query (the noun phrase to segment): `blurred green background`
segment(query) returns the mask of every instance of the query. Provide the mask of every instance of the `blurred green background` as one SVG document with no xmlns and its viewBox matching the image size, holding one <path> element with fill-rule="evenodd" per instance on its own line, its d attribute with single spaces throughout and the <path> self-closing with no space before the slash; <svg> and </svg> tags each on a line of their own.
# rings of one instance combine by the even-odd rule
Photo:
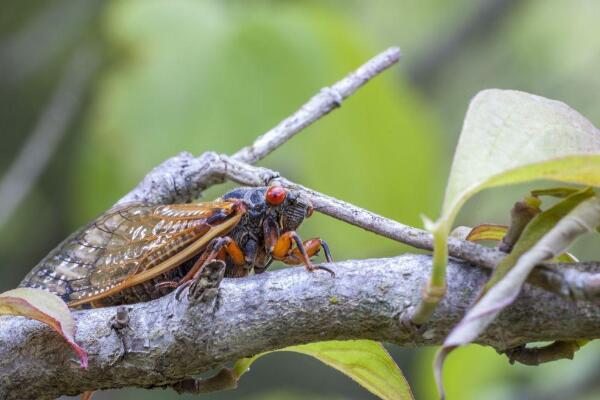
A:
<svg viewBox="0 0 600 400">
<path fill-rule="evenodd" d="M 600 4 L 592 0 L 378 1 L 135 1 L 56 0 L 0 3 L 0 292 L 14 287 L 32 266 L 72 231 L 112 205 L 158 163 L 183 150 L 198 154 L 208 150 L 231 154 L 286 117 L 322 87 L 333 83 L 375 54 L 394 44 L 401 47 L 404 55 L 399 66 L 372 81 L 330 115 L 309 128 L 261 163 L 300 183 L 411 225 L 422 226 L 420 215 L 437 216 L 452 155 L 469 99 L 479 90 L 492 87 L 519 89 L 564 101 L 594 121 L 600 121 L 597 96 L 600 91 Z M 445 369 L 448 399 L 593 399 L 600 395 L 599 363 L 600 346 L 591 344 L 574 359 L 535 368 L 513 366 L 492 350 L 473 345 L 452 354 Z M 216 399 L 373 399 L 353 381 L 307 357 L 281 353 L 262 358 L 241 381 L 239 390 L 207 396 Z M 302 227 L 302 236 L 320 235 L 328 240 L 337 259 L 387 256 L 407 252 L 408 248 L 317 214 Z M 505 222 L 512 202 L 529 186 L 488 191 L 467 204 L 458 223 Z M 434 349 L 403 349 L 387 346 L 410 380 L 418 399 L 436 399 L 431 370 Z M 170 391 L 130 390 L 99 392 L 96 399 L 154 399 L 183 398 Z M 576 252 L 583 258 L 599 256 L 585 239 Z M 206 192 L 206 198 L 218 197 L 228 186 L 221 186 Z"/>
</svg>

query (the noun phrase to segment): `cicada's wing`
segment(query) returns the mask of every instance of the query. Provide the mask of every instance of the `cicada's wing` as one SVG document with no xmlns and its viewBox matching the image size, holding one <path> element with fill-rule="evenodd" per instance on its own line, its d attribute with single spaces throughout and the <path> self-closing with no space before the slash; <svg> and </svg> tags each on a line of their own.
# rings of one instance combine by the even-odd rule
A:
<svg viewBox="0 0 600 400">
<path fill-rule="evenodd" d="M 41 288 L 57 294 L 72 306 L 78 305 L 106 297 L 123 289 L 153 278 L 194 256 L 213 238 L 224 234 L 238 223 L 241 216 L 232 201 L 216 201 L 204 203 L 150 206 L 142 204 L 130 204 L 112 209 L 87 226 L 74 233 L 50 253 L 25 277 L 20 286 Z"/>
</svg>

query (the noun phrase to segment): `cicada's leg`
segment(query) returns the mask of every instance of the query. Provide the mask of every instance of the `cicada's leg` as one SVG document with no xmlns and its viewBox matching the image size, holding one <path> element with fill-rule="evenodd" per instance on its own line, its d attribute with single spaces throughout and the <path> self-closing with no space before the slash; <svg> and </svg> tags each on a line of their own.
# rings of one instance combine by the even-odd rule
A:
<svg viewBox="0 0 600 400">
<path fill-rule="evenodd" d="M 325 270 L 334 276 L 334 272 L 328 268 L 320 266 L 315 266 L 309 258 L 315 255 L 323 248 L 327 261 L 332 262 L 333 260 L 328 246 L 324 240 L 316 238 L 303 242 L 295 231 L 288 231 L 280 236 L 271 248 L 271 255 L 274 259 L 279 260 L 287 264 L 293 265 L 302 263 L 310 271 L 317 269 Z M 296 246 L 295 250 L 293 247 L 294 243 Z"/>
<path fill-rule="evenodd" d="M 231 238 L 227 237 L 228 243 L 223 246 L 215 258 L 222 261 L 227 262 L 227 255 L 233 263 L 233 267 L 229 272 L 228 270 L 226 276 L 233 277 L 243 277 L 248 275 L 249 269 L 245 268 L 246 262 L 246 252 L 240 248 L 238 244 Z M 200 270 L 196 274 L 197 277 L 200 271 Z"/>
<path fill-rule="evenodd" d="M 180 285 L 195 278 L 200 270 L 206 263 L 215 259 L 219 259 L 226 261 L 226 255 L 229 255 L 235 265 L 243 265 L 245 261 L 244 253 L 233 239 L 229 237 L 220 237 L 212 240 L 206 251 L 204 253 L 196 262 L 190 270 L 179 282 Z"/>
<path fill-rule="evenodd" d="M 207 263 L 216 259 L 226 261 L 226 257 L 228 254 L 235 265 L 243 265 L 245 262 L 245 257 L 243 252 L 234 240 L 229 237 L 219 237 L 212 240 L 208 245 L 206 249 L 200 257 L 196 261 L 184 277 L 177 281 L 162 282 L 156 286 L 159 287 L 163 287 L 167 286 L 172 287 L 183 288 L 182 285 L 190 282 L 198 276 L 199 272 Z"/>
<path fill-rule="evenodd" d="M 313 238 L 303 242 L 303 245 L 306 251 L 307 255 L 311 258 L 318 254 L 322 248 L 327 262 L 333 262 L 333 259 L 329 249 L 329 247 L 325 241 L 319 238 Z M 286 264 L 295 265 L 303 263 L 302 259 L 302 255 L 299 249 L 295 248 L 284 258 L 280 260 Z"/>
<path fill-rule="evenodd" d="M 219 260 L 226 261 L 226 255 L 229 255 L 235 265 L 243 265 L 245 261 L 244 253 L 243 252 L 234 240 L 229 237 L 220 237 L 212 240 L 203 254 L 194 264 L 190 270 L 181 280 L 177 282 L 175 297 L 179 300 L 182 290 L 190 285 L 199 275 L 205 265 L 214 260 Z"/>
<path fill-rule="evenodd" d="M 189 271 L 181 280 L 174 280 L 161 282 L 156 285 L 156 289 L 165 287 L 176 288 L 180 287 L 183 283 L 190 280 L 192 278 L 188 278 Z M 205 265 L 208 260 L 208 256 L 213 252 L 205 251 L 195 262 L 189 272 L 194 271 L 196 272 L 202 267 L 200 266 Z M 209 242 L 208 248 L 210 248 L 213 242 Z"/>
</svg>

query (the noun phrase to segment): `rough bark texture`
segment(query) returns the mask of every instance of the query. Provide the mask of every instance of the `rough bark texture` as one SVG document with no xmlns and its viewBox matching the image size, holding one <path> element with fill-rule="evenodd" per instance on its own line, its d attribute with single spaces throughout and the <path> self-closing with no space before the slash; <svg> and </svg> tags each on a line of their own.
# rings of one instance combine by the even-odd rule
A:
<svg viewBox="0 0 600 400">
<path fill-rule="evenodd" d="M 123 355 L 122 339 L 109 325 L 116 312 L 115 307 L 75 312 L 78 328 L 76 339 L 90 354 L 89 369 L 81 369 L 72 352 L 62 339 L 41 323 L 17 317 L 1 317 L 0 344 L 0 399 L 29 399 L 52 398 L 62 394 L 77 394 L 85 390 L 115 388 L 128 386 L 153 387 L 173 384 L 185 377 L 219 367 L 243 357 L 289 345 L 335 339 L 367 338 L 409 346 L 440 344 L 452 326 L 457 323 L 485 280 L 487 273 L 463 263 L 451 262 L 448 271 L 449 292 L 429 322 L 418 330 L 406 323 L 410 308 L 419 303 L 420 291 L 430 272 L 430 257 L 423 255 L 406 255 L 394 258 L 348 261 L 330 265 L 337 274 L 335 278 L 326 273 L 309 273 L 300 267 L 239 279 L 224 279 L 217 295 L 208 301 L 191 304 L 185 297 L 179 302 L 172 296 L 129 307 L 130 328 L 123 338 L 128 351 Z M 503 349 L 533 341 L 598 337 L 600 330 L 600 309 L 592 305 L 569 302 L 535 287 L 527 287 L 518 301 L 501 315 L 477 341 Z"/>
</svg>

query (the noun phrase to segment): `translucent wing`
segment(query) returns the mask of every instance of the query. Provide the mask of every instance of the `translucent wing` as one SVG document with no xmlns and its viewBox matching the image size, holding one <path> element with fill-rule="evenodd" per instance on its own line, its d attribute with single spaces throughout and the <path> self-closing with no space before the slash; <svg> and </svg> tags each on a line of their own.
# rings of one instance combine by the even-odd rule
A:
<svg viewBox="0 0 600 400">
<path fill-rule="evenodd" d="M 236 213 L 235 201 L 217 201 L 197 204 L 182 204 L 151 206 L 137 203 L 118 207 L 108 211 L 93 222 L 73 234 L 52 251 L 25 277 L 20 286 L 43 288 L 58 295 L 71 304 L 79 304 L 107 296 L 123 287 L 128 287 L 159 275 L 168 268 L 173 268 L 198 253 L 210 239 L 223 234 L 237 224 L 241 216 Z"/>
</svg>

